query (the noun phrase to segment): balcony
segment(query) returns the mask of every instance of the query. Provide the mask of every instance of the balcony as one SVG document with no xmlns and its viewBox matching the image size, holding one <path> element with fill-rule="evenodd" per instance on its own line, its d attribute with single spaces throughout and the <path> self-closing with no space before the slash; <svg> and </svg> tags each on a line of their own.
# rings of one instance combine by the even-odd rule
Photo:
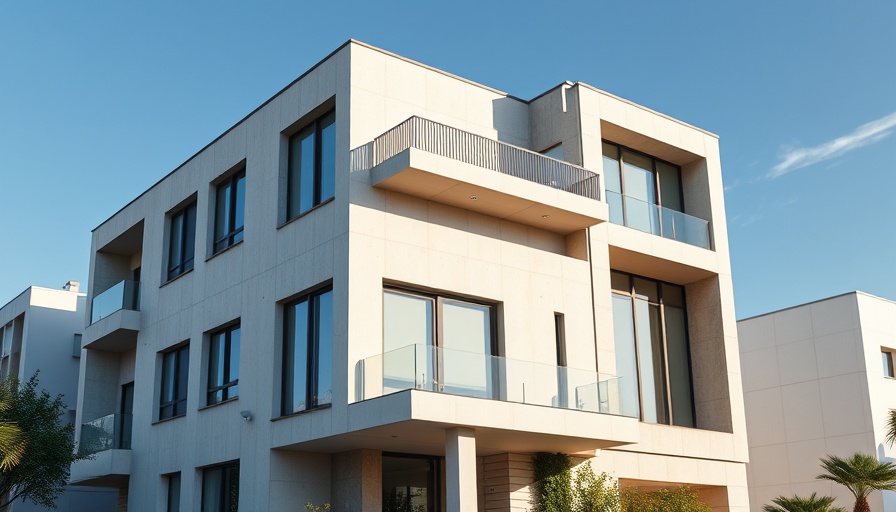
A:
<svg viewBox="0 0 896 512">
<path fill-rule="evenodd" d="M 139 309 L 139 281 L 123 280 L 95 297 L 91 304 L 91 323 L 85 330 L 82 339 L 84 348 L 117 352 L 125 352 L 133 349 L 136 345 L 137 334 L 140 328 L 141 319 Z"/>
<path fill-rule="evenodd" d="M 606 194 L 609 205 L 609 215 L 611 223 L 623 225 L 652 234 L 675 240 L 706 249 L 711 249 L 708 221 L 677 211 L 607 190 Z"/>
<path fill-rule="evenodd" d="M 131 446 L 132 414 L 111 414 L 81 425 L 78 454 L 82 456 L 91 456 L 91 458 L 75 462 L 71 469 L 71 483 L 76 485 L 121 487 L 126 484 L 130 474 L 131 462 Z"/>
<path fill-rule="evenodd" d="M 568 234 L 608 220 L 607 205 L 600 201 L 599 175 L 580 167 L 521 148 L 418 117 L 412 117 L 373 140 L 371 180 L 374 187 L 398 192 L 563 234 Z"/>
<path fill-rule="evenodd" d="M 364 400 L 410 389 L 423 390 L 454 395 L 598 413 L 621 414 L 625 410 L 619 390 L 619 378 L 601 375 L 596 372 L 510 359 L 502 357 L 446 349 L 423 345 L 411 345 L 363 360 Z"/>
</svg>

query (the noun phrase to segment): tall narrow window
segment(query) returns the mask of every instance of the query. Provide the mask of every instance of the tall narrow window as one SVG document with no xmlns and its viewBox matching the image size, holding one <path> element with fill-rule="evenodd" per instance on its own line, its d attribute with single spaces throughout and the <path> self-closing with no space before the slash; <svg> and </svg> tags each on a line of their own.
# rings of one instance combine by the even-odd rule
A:
<svg viewBox="0 0 896 512">
<path fill-rule="evenodd" d="M 195 201 L 171 216 L 169 231 L 169 247 L 168 258 L 167 279 L 172 279 L 193 268 L 194 262 L 195 246 L 196 204 Z"/>
<path fill-rule="evenodd" d="M 883 369 L 885 377 L 893 378 L 896 377 L 896 374 L 894 374 L 894 365 L 893 354 L 890 350 L 882 349 L 882 353 Z"/>
<path fill-rule="evenodd" d="M 161 420 L 186 414 L 186 405 L 188 385 L 189 351 L 190 346 L 186 345 L 162 354 L 162 378 L 160 394 L 159 416 Z"/>
<path fill-rule="evenodd" d="M 209 350 L 207 405 L 212 405 L 238 396 L 240 341 L 240 325 L 236 324 L 211 334 Z"/>
<path fill-rule="evenodd" d="M 203 469 L 201 512 L 238 512 L 239 498 L 239 461 L 229 464 L 211 467 Z"/>
<path fill-rule="evenodd" d="M 568 407 L 568 394 L 569 378 L 567 368 L 567 359 L 565 333 L 565 316 L 561 313 L 555 313 L 554 318 L 556 351 L 557 361 L 557 403 L 553 405 L 560 407 Z"/>
<path fill-rule="evenodd" d="M 333 298 L 332 288 L 327 288 L 308 295 L 286 306 L 285 313 L 283 365 L 282 414 L 288 414 L 318 407 L 331 403 L 332 397 Z"/>
<path fill-rule="evenodd" d="M 334 197 L 335 187 L 335 111 L 330 111 L 289 137 L 288 147 L 287 206 L 287 217 L 291 219 Z"/>
<path fill-rule="evenodd" d="M 216 191 L 214 238 L 213 252 L 216 253 L 242 240 L 243 239 L 246 171 L 240 171 L 218 185 Z"/>
<path fill-rule="evenodd" d="M 611 275 L 617 374 L 620 378 L 620 391 L 622 395 L 622 413 L 631 416 L 640 416 L 643 421 L 691 427 L 695 426 L 689 344 L 687 332 L 684 290 L 679 286 L 613 271 Z"/>
<path fill-rule="evenodd" d="M 167 505 L 166 510 L 168 512 L 180 512 L 180 506 L 181 474 L 179 473 L 173 473 L 167 476 L 167 494 L 166 501 Z"/>
</svg>

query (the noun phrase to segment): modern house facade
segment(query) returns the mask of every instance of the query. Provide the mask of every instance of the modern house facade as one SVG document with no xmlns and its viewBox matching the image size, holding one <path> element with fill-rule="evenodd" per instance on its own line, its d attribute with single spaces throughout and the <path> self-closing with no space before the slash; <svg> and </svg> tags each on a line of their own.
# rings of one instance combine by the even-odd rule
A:
<svg viewBox="0 0 896 512">
<path fill-rule="evenodd" d="M 0 339 L 2 343 L 2 359 L 0 363 L 0 378 L 14 377 L 24 382 L 38 373 L 39 387 L 53 396 L 61 395 L 70 415 L 61 421 L 75 422 L 81 342 L 87 294 L 79 292 L 79 283 L 70 280 L 61 290 L 31 286 L 0 308 Z M 111 512 L 115 510 L 117 493 L 113 488 L 68 486 L 56 503 L 58 511 L 65 512 Z M 34 512 L 47 510 L 28 501 L 15 501 L 9 509 L 13 512 Z"/>
<path fill-rule="evenodd" d="M 748 474 L 751 502 L 756 510 L 777 496 L 808 495 L 814 493 L 836 497 L 839 506 L 850 509 L 854 499 L 844 487 L 814 478 L 821 473 L 819 460 L 829 454 L 847 458 L 857 452 L 875 455 L 882 461 L 893 461 L 896 451 L 884 441 L 888 411 L 896 408 L 896 383 L 893 360 L 896 349 L 896 302 L 860 292 L 853 292 L 738 321 L 750 455 Z M 896 511 L 896 492 L 875 493 L 868 499 L 872 510 Z"/>
<path fill-rule="evenodd" d="M 305 503 L 331 503 L 335 511 L 530 511 L 533 452 L 565 452 L 617 477 L 623 486 L 664 487 L 691 485 L 717 510 L 747 511 L 747 444 L 717 136 L 583 84 L 565 82 L 528 101 L 350 40 L 93 231 L 88 324 L 83 337 L 78 424 L 117 414 L 134 414 L 129 444 L 118 443 L 73 466 L 73 478 L 83 485 L 117 485 L 121 510 L 304 510 Z"/>
</svg>

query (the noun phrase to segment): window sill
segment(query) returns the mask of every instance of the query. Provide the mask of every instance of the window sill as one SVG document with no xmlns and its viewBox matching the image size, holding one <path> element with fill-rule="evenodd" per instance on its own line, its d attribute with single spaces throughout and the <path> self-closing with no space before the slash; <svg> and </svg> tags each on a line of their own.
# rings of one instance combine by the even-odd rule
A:
<svg viewBox="0 0 896 512">
<path fill-rule="evenodd" d="M 335 201 L 335 197 L 326 200 L 306 211 L 284 222 L 277 227 L 278 230 L 294 222 L 327 205 Z"/>
<path fill-rule="evenodd" d="M 271 419 L 271 422 L 274 422 L 294 417 L 303 415 L 317 411 L 328 409 L 332 408 L 332 403 L 328 404 L 324 404 L 316 407 L 282 415 Z"/>
<path fill-rule="evenodd" d="M 174 416 L 167 418 L 158 420 L 153 422 L 152 425 L 156 425 L 164 423 L 181 418 L 187 417 L 186 416 L 186 414 L 182 414 Z"/>
<path fill-rule="evenodd" d="M 238 401 L 239 396 L 235 396 L 227 399 L 220 402 L 203 406 L 198 409 L 199 412 L 203 411 L 222 405 L 229 403 Z"/>
<path fill-rule="evenodd" d="M 159 287 L 159 288 L 163 288 L 169 284 L 174 282 L 178 280 L 182 277 L 184 276 L 192 273 L 194 269 L 190 268 L 192 269 L 187 270 L 176 276 L 162 283 Z"/>
<path fill-rule="evenodd" d="M 207 262 L 215 258 L 220 255 L 225 253 L 229 251 L 233 248 L 242 245 L 245 240 L 241 240 L 215 253 L 208 257 L 205 261 Z"/>
</svg>

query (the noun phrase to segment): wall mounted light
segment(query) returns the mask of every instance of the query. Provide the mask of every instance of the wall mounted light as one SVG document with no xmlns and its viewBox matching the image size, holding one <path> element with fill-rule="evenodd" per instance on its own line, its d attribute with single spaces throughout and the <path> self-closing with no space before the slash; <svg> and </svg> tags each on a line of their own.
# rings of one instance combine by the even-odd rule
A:
<svg viewBox="0 0 896 512">
<path fill-rule="evenodd" d="M 254 417 L 251 411 L 247 410 L 244 410 L 240 412 L 241 417 L 248 422 L 252 421 Z"/>
</svg>

